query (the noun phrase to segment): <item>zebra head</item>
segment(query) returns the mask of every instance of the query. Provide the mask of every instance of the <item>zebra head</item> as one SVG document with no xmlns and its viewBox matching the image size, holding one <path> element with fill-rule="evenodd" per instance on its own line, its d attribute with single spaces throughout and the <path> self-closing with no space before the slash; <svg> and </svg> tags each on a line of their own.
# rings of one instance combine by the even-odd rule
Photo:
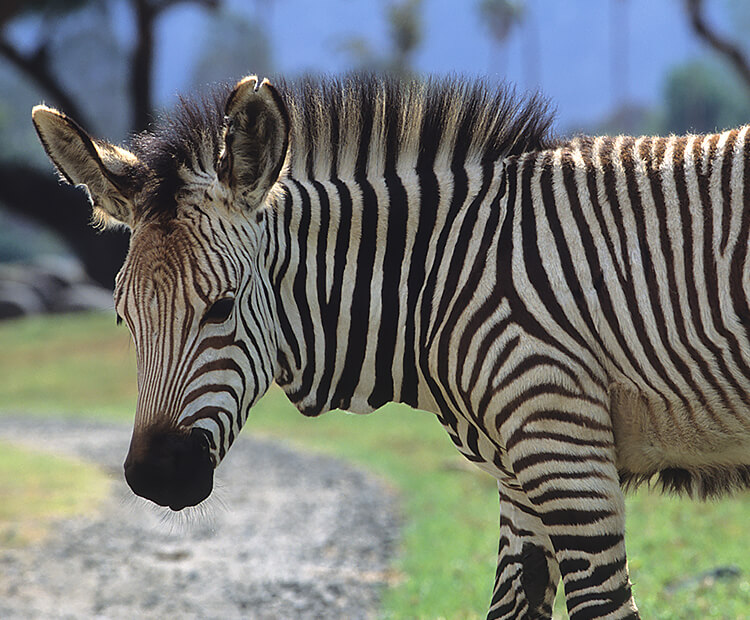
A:
<svg viewBox="0 0 750 620">
<path fill-rule="evenodd" d="M 136 138 L 129 150 L 92 138 L 73 121 L 58 111 L 39 105 L 33 111 L 34 123 L 44 148 L 66 182 L 86 187 L 96 217 L 105 224 L 125 225 L 132 231 L 128 256 L 116 280 L 115 305 L 119 321 L 126 321 L 135 343 L 138 374 L 138 398 L 130 449 L 124 464 L 126 480 L 135 493 L 174 510 L 200 503 L 212 492 L 214 470 L 238 434 L 249 409 L 269 387 L 276 370 L 275 308 L 269 281 L 262 268 L 265 233 L 264 212 L 269 206 L 286 158 L 289 129 L 288 115 L 280 96 L 268 82 L 249 77 L 239 82 L 226 101 L 224 122 L 186 107 L 183 113 L 193 117 L 186 123 L 174 124 Z"/>
</svg>

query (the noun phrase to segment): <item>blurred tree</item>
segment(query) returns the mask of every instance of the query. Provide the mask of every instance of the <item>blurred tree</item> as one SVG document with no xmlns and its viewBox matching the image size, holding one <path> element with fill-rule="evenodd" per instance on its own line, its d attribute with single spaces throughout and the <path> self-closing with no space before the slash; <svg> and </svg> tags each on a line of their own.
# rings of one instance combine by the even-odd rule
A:
<svg viewBox="0 0 750 620">
<path fill-rule="evenodd" d="M 694 61 L 678 67 L 671 72 L 666 80 L 664 117 L 661 123 L 660 131 L 677 133 L 696 132 L 712 132 L 740 125 L 747 122 L 748 112 L 750 108 L 750 94 L 733 76 L 727 69 L 714 63 L 703 61 Z"/>
<path fill-rule="evenodd" d="M 125 5 L 133 15 L 134 41 L 130 50 L 118 49 L 111 44 L 116 38 L 111 30 L 99 33 L 99 49 L 92 55 L 90 42 L 84 37 L 66 34 L 65 27 L 71 25 L 69 19 L 78 18 L 86 11 L 100 10 L 113 2 L 102 3 L 95 0 L 3 0 L 0 10 L 0 58 L 38 88 L 42 95 L 87 127 L 95 127 L 86 111 L 90 90 L 82 90 L 75 78 L 81 73 L 80 64 L 60 67 L 55 63 L 61 51 L 80 50 L 72 57 L 92 65 L 112 60 L 110 54 L 124 56 L 125 70 L 129 76 L 125 93 L 129 104 L 131 120 L 127 129 L 133 132 L 145 129 L 153 115 L 154 106 L 152 88 L 155 34 L 159 19 L 168 9 L 180 4 L 194 4 L 213 11 L 219 6 L 219 0 L 126 0 Z M 111 287 L 127 249 L 127 234 L 120 230 L 99 232 L 86 225 L 90 217 L 90 209 L 81 193 L 57 184 L 47 170 L 40 170 L 30 165 L 5 161 L 0 166 L 0 200 L 7 208 L 34 219 L 59 234 L 82 261 L 89 275 L 104 286 Z M 14 28 L 20 25 L 30 26 L 29 19 L 34 27 L 25 29 L 26 35 L 22 41 L 14 34 Z M 86 50 L 75 45 L 82 42 L 90 43 Z"/>
<path fill-rule="evenodd" d="M 386 9 L 386 15 L 388 34 L 391 44 L 390 48 L 384 53 L 373 50 L 369 42 L 364 37 L 351 37 L 340 43 L 339 48 L 353 58 L 354 63 L 364 70 L 389 73 L 402 77 L 408 76 L 412 71 L 413 56 L 421 43 L 423 38 L 422 17 L 422 0 L 401 0 L 400 2 L 389 4 Z"/>
<path fill-rule="evenodd" d="M 17 71 L 0 61 L 0 143 L 2 147 L 0 154 L 1 160 L 22 161 L 27 162 L 49 170 L 48 160 L 39 145 L 33 126 L 30 120 L 30 108 L 40 101 L 40 97 L 38 89 L 30 80 L 20 79 Z"/>
<path fill-rule="evenodd" d="M 191 82 L 200 91 L 211 85 L 236 79 L 249 73 L 254 73 L 260 76 L 267 76 L 272 69 L 271 48 L 266 29 L 261 20 L 252 22 L 229 11 L 223 9 L 216 12 L 212 21 L 205 31 L 201 47 L 203 51 L 192 72 Z M 262 5 L 256 7 L 256 14 L 263 16 L 268 0 L 263 0 Z"/>
<path fill-rule="evenodd" d="M 705 0 L 683 0 L 692 27 L 697 36 L 722 58 L 730 63 L 747 88 L 750 89 L 750 60 L 740 44 L 721 34 L 710 24 L 705 15 Z"/>
<path fill-rule="evenodd" d="M 411 70 L 411 64 L 414 53 L 421 43 L 423 38 L 423 33 L 421 19 L 422 0 L 404 0 L 400 3 L 390 5 L 387 13 L 390 35 L 393 45 L 393 50 L 389 68 L 392 73 L 399 75 L 407 75 Z"/>
<path fill-rule="evenodd" d="M 627 0 L 610 0 L 610 28 L 609 37 L 611 48 L 610 76 L 612 91 L 613 107 L 617 109 L 630 107 L 629 76 L 630 38 L 630 6 Z"/>
<path fill-rule="evenodd" d="M 507 73 L 507 59 L 506 48 L 508 40 L 513 28 L 521 24 L 526 16 L 526 9 L 524 0 L 480 0 L 479 7 L 480 17 L 483 23 L 489 30 L 493 43 L 495 59 L 494 63 L 496 71 L 503 76 Z"/>
<path fill-rule="evenodd" d="M 30 79 L 72 116 L 85 120 L 76 102 L 69 94 L 51 70 L 50 61 L 50 49 L 51 39 L 47 25 L 51 17 L 55 17 L 75 10 L 92 0 L 62 0 L 58 2 L 51 0 L 8 0 L 0 11 L 0 58 L 4 58 L 25 76 Z M 26 51 L 11 41 L 7 35 L 8 27 L 12 25 L 15 19 L 22 18 L 35 13 L 46 16 L 44 27 L 45 32 L 33 50 Z"/>
<path fill-rule="evenodd" d="M 532 13 L 529 11 L 525 13 L 521 26 L 523 36 L 522 67 L 525 85 L 528 90 L 532 91 L 540 89 L 542 84 L 541 73 L 541 41 L 538 26 Z"/>
<path fill-rule="evenodd" d="M 89 6 L 101 7 L 102 3 L 95 0 L 35 0 L 19 2 L 11 0 L 3 12 L 4 18 L 0 23 L 0 56 L 15 66 L 21 73 L 35 81 L 42 91 L 49 95 L 62 109 L 85 124 L 85 117 L 78 103 L 53 72 L 50 50 L 58 34 L 56 26 L 60 24 L 60 17 Z M 131 129 L 138 131 L 146 128 L 152 116 L 152 90 L 154 42 L 155 29 L 159 19 L 166 10 L 180 4 L 196 4 L 207 9 L 217 9 L 220 0 L 126 0 L 133 15 L 135 26 L 135 41 L 129 54 L 130 74 L 129 81 L 132 116 Z M 32 50 L 26 51 L 8 36 L 8 28 L 14 21 L 32 14 L 41 19 L 40 34 Z"/>
</svg>

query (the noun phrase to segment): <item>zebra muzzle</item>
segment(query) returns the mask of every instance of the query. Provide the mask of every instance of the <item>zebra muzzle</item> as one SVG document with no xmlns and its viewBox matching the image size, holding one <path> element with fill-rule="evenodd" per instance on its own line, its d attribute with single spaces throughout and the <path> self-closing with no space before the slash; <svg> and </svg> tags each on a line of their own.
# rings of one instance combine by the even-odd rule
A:
<svg viewBox="0 0 750 620">
<path fill-rule="evenodd" d="M 128 484 L 135 494 L 145 498 L 161 506 L 168 506 L 175 511 L 198 504 L 209 496 L 212 490 L 214 464 L 211 458 L 207 438 L 200 428 L 187 431 L 176 429 L 134 434 L 124 466 L 125 477 Z"/>
</svg>

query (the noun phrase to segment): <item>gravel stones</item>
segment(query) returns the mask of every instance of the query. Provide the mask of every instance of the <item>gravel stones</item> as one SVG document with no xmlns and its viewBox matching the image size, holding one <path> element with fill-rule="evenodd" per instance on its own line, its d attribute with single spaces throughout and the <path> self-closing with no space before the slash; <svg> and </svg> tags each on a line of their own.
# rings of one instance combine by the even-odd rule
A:
<svg viewBox="0 0 750 620">
<path fill-rule="evenodd" d="M 95 462 L 111 473 L 113 491 L 96 514 L 60 521 L 43 543 L 22 549 L 0 549 L 0 618 L 248 618 L 266 619 L 287 618 L 376 618 L 380 595 L 388 577 L 388 566 L 397 545 L 398 525 L 396 499 L 379 481 L 347 464 L 331 458 L 299 452 L 277 442 L 248 439 L 238 440 L 216 473 L 216 490 L 206 506 L 176 516 L 132 495 L 121 474 L 129 437 L 129 428 L 74 421 L 0 417 L 0 437 L 40 449 L 73 455 Z"/>
</svg>

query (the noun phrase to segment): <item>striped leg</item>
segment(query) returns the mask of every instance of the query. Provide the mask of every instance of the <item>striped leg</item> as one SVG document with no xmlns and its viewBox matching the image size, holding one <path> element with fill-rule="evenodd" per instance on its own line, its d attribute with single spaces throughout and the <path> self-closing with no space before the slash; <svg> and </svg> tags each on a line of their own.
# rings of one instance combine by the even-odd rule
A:
<svg viewBox="0 0 750 620">
<path fill-rule="evenodd" d="M 560 574 L 552 544 L 543 524 L 535 510 L 529 503 L 525 495 L 519 488 L 499 482 L 500 508 L 500 538 L 497 569 L 492 600 L 487 619 L 491 620 L 524 618 L 528 620 L 550 618 Z"/>
<path fill-rule="evenodd" d="M 542 424 L 530 424 L 516 431 L 515 436 L 509 443 L 508 456 L 520 484 L 544 525 L 552 543 L 564 583 L 567 605 L 571 620 L 598 618 L 638 618 L 627 570 L 624 536 L 625 529 L 624 502 L 614 461 L 614 451 L 611 433 L 598 416 L 589 418 L 585 441 L 577 440 L 558 431 L 547 431 Z M 532 416 L 537 420 L 559 418 L 559 411 L 537 412 Z M 519 440 L 519 433 L 529 438 L 534 437 L 534 441 Z"/>
</svg>

